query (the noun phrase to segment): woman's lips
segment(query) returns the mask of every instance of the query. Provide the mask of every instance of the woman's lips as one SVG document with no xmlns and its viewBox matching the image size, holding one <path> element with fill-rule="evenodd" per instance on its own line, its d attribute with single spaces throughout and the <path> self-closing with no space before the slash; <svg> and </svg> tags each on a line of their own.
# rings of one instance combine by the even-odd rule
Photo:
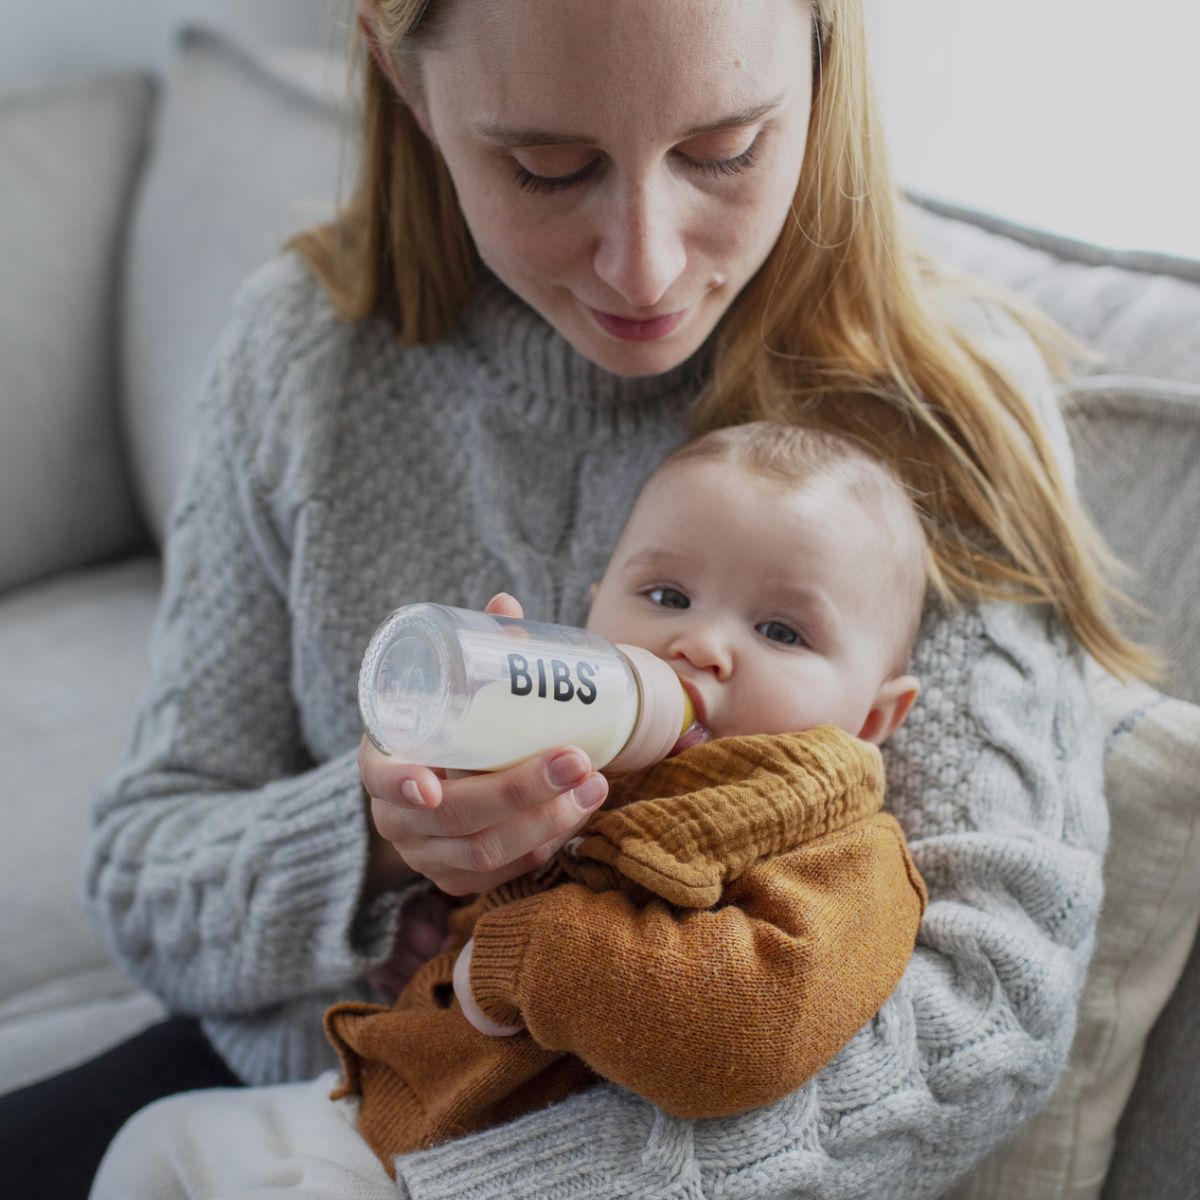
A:
<svg viewBox="0 0 1200 1200">
<path fill-rule="evenodd" d="M 594 309 L 588 306 L 588 310 L 601 329 L 612 336 L 622 340 L 637 341 L 653 341 L 666 337 L 676 329 L 687 313 L 687 309 L 647 319 L 632 319 Z"/>
</svg>

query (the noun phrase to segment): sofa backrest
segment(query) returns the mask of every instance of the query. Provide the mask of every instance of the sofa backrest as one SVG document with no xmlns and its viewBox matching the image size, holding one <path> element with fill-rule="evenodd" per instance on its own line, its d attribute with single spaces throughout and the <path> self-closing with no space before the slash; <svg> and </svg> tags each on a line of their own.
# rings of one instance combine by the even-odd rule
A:
<svg viewBox="0 0 1200 1200">
<path fill-rule="evenodd" d="M 1076 459 L 1076 476 L 1083 502 L 1113 550 L 1132 571 L 1121 585 L 1146 611 L 1121 611 L 1120 618 L 1130 634 L 1161 649 L 1167 670 L 1160 686 L 1172 695 L 1200 702 L 1200 610 L 1192 599 L 1200 585 L 1200 541 L 1194 528 L 1200 517 L 1200 262 L 1134 253 L 1111 252 L 918 197 L 909 212 L 921 246 L 944 264 L 1012 288 L 1107 358 L 1064 390 L 1062 401 Z"/>
<path fill-rule="evenodd" d="M 119 426 L 115 372 L 113 299 L 127 206 L 133 193 L 153 101 L 151 80 L 132 74 L 49 83 L 0 94 L 0 402 L 0 594 L 44 576 L 131 550 L 144 537 L 127 475 Z"/>
<path fill-rule="evenodd" d="M 149 527 L 160 540 L 185 457 L 194 408 L 205 378 L 208 359 L 239 283 L 299 230 L 329 217 L 341 178 L 351 183 L 352 173 L 340 171 L 347 69 L 342 59 L 314 50 L 257 51 L 217 33 L 189 27 L 181 35 L 174 64 L 165 82 L 149 156 L 130 230 L 122 303 L 123 412 L 134 482 Z"/>
</svg>

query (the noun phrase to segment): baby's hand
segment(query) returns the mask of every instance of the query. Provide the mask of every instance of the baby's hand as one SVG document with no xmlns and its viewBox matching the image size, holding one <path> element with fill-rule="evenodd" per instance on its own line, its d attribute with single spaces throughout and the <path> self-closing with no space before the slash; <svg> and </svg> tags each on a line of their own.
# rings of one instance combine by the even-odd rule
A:
<svg viewBox="0 0 1200 1200">
<path fill-rule="evenodd" d="M 470 984 L 470 967 L 472 956 L 474 939 L 470 938 L 456 960 L 453 973 L 453 981 L 454 991 L 465 1017 L 474 1027 L 487 1036 L 500 1037 L 511 1036 L 521 1031 L 522 1027 L 502 1025 L 494 1021 L 484 1013 L 475 1000 Z"/>
<path fill-rule="evenodd" d="M 442 891 L 454 897 L 485 892 L 543 865 L 582 827 L 608 794 L 608 783 L 580 749 L 563 745 L 504 770 L 449 778 L 444 771 L 397 761 L 379 752 L 364 735 L 359 750 L 359 767 L 377 837 L 372 860 L 380 861 L 380 843 L 391 859 L 388 869 L 398 882 L 415 871 L 434 882 Z M 493 598 L 484 611 L 520 618 L 522 608 L 514 598 L 503 593 Z"/>
</svg>

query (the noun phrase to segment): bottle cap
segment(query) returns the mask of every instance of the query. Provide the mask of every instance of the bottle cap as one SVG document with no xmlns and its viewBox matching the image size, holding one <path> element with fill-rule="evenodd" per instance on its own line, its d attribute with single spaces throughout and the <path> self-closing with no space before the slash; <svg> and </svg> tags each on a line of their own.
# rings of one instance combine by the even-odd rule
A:
<svg viewBox="0 0 1200 1200">
<path fill-rule="evenodd" d="M 690 698 L 676 674 L 667 663 L 643 648 L 626 644 L 618 644 L 617 648 L 627 659 L 638 684 L 640 700 L 638 719 L 628 741 L 604 769 L 613 773 L 625 773 L 639 770 L 664 758 L 695 718 Z"/>
</svg>

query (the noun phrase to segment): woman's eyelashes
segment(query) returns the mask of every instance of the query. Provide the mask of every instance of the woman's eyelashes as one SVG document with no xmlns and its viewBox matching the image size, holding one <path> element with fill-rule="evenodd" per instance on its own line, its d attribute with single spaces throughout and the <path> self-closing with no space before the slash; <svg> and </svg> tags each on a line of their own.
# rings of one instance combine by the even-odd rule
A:
<svg viewBox="0 0 1200 1200">
<path fill-rule="evenodd" d="M 534 173 L 520 163 L 514 161 L 514 171 L 516 182 L 522 190 L 540 194 L 550 194 L 562 191 L 587 181 L 601 169 L 602 158 L 596 157 L 577 170 L 564 175 L 550 176 Z M 693 158 L 680 152 L 678 156 L 686 169 L 717 179 L 734 176 L 752 167 L 757 163 L 762 135 L 760 132 L 742 153 L 723 159 L 709 159 Z"/>
<path fill-rule="evenodd" d="M 567 175 L 550 177 L 538 175 L 528 170 L 519 163 L 514 164 L 516 181 L 522 190 L 543 194 L 555 193 L 564 190 L 584 181 L 596 172 L 600 159 L 593 159 L 583 167 Z"/>
</svg>

